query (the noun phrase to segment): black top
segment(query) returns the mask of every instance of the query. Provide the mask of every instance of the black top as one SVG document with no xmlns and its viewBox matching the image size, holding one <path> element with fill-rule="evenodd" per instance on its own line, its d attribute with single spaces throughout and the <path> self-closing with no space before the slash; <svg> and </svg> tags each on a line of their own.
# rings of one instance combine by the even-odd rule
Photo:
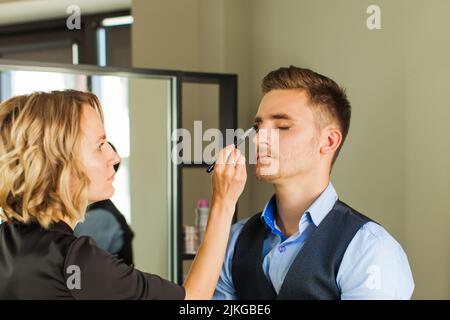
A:
<svg viewBox="0 0 450 320">
<path fill-rule="evenodd" d="M 91 238 L 84 236 L 77 239 L 73 234 L 73 230 L 63 222 L 53 224 L 48 230 L 44 229 L 37 223 L 24 224 L 7 222 L 0 225 L 0 299 L 184 299 L 185 291 L 183 287 L 163 279 L 158 276 L 142 272 L 127 265 L 121 260 L 99 248 Z"/>
</svg>

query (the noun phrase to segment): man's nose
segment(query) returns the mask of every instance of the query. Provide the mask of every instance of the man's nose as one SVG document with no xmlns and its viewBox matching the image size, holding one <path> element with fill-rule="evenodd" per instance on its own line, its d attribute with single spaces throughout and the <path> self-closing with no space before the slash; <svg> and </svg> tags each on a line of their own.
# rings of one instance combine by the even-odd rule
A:
<svg viewBox="0 0 450 320">
<path fill-rule="evenodd" d="M 253 143 L 256 145 L 265 144 L 269 144 L 270 140 L 269 133 L 270 130 L 263 128 L 262 128 L 258 130 L 258 132 L 254 135 L 253 139 Z"/>
</svg>

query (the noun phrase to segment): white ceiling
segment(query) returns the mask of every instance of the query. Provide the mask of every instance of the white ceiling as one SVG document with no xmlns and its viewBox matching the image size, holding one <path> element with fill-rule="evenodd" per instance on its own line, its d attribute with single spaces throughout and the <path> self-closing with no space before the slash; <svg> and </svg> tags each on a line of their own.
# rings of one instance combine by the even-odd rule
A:
<svg viewBox="0 0 450 320">
<path fill-rule="evenodd" d="M 78 5 L 81 10 L 81 19 L 83 14 L 88 14 L 120 10 L 130 9 L 131 5 L 131 0 L 0 0 L 0 25 L 29 22 L 55 18 L 68 17 L 67 8 L 72 5 Z"/>
</svg>

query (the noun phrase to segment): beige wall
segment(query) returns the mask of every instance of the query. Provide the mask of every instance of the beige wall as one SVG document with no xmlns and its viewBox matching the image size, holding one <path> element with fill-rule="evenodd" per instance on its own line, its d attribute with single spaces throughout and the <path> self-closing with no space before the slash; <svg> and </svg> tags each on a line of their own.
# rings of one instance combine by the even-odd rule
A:
<svg viewBox="0 0 450 320">
<path fill-rule="evenodd" d="M 342 200 L 384 225 L 402 245 L 408 254 L 416 284 L 414 298 L 450 298 L 450 239 L 447 231 L 450 223 L 450 151 L 448 147 L 447 121 L 450 117 L 450 108 L 447 97 L 450 66 L 448 61 L 450 46 L 446 41 L 450 32 L 450 21 L 446 15 L 450 10 L 450 2 L 443 0 L 422 1 L 418 0 L 376 1 L 381 8 L 382 30 L 369 31 L 366 26 L 367 6 L 376 2 L 363 0 L 246 0 L 193 0 L 187 1 L 135 0 L 132 5 L 135 22 L 133 34 L 133 61 L 135 66 L 189 70 L 239 73 L 239 128 L 247 127 L 251 122 L 260 98 L 259 84 L 262 77 L 273 69 L 291 64 L 308 67 L 327 75 L 346 87 L 353 106 L 353 113 L 350 133 L 334 170 L 332 179 Z M 271 186 L 258 183 L 250 173 L 248 184 L 240 206 L 240 212 L 250 214 L 260 209 L 273 191 Z"/>
<path fill-rule="evenodd" d="M 248 49 L 248 25 L 247 16 L 249 5 L 248 1 L 234 0 L 191 0 L 187 1 L 171 0 L 134 0 L 132 4 L 132 13 L 134 17 L 134 22 L 132 34 L 132 64 L 136 67 L 173 69 L 187 71 L 239 73 L 238 126 L 242 128 L 248 127 L 249 96 L 248 79 L 249 62 Z M 201 115 L 205 123 L 204 130 L 209 123 L 218 123 L 217 112 L 211 112 L 211 107 L 217 108 L 217 88 L 211 90 L 193 86 L 188 86 L 185 91 L 183 113 L 188 113 L 183 118 L 190 121 L 200 120 L 197 115 Z M 249 213 L 250 190 L 246 190 L 242 196 L 239 205 L 239 210 L 245 214 Z M 195 204 L 198 197 L 198 192 L 186 193 L 188 199 L 184 203 Z M 187 223 L 192 223 L 193 219 L 192 215 L 186 219 Z M 201 179 L 205 183 L 209 182 L 205 179 Z M 193 206 L 189 212 L 193 213 Z M 205 196 L 209 194 L 202 192 Z"/>
<path fill-rule="evenodd" d="M 405 191 L 405 212 L 403 224 L 405 235 L 405 240 L 417 285 L 416 297 L 421 298 L 443 298 L 450 299 L 450 238 L 449 234 L 450 218 L 450 147 L 448 130 L 450 115 L 449 82 L 450 66 L 450 44 L 446 40 L 450 35 L 450 21 L 447 16 L 450 11 L 450 1 L 407 1 L 403 11 L 405 18 L 405 45 L 404 49 L 405 57 L 405 111 L 404 115 L 406 131 L 405 148 L 405 161 L 406 175 L 404 183 Z"/>
</svg>

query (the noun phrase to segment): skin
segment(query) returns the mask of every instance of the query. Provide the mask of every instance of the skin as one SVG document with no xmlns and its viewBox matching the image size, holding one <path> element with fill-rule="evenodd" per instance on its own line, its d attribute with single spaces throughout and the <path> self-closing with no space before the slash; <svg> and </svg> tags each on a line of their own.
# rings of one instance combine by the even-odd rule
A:
<svg viewBox="0 0 450 320">
<path fill-rule="evenodd" d="M 83 107 L 81 123 L 80 152 L 80 161 L 83 165 L 84 171 L 91 181 L 96 181 L 88 186 L 88 202 L 91 203 L 110 198 L 114 194 L 113 182 L 115 173 L 114 166 L 120 162 L 120 158 L 118 155 L 107 142 L 105 130 L 100 117 L 96 111 L 91 107 L 87 105 Z"/>
<path fill-rule="evenodd" d="M 211 299 L 217 283 L 224 258 L 236 203 L 244 188 L 247 176 L 244 156 L 232 145 L 219 151 L 212 179 L 213 191 L 209 218 L 204 237 L 185 283 L 184 285 L 186 293 L 185 299 Z M 88 189 L 88 199 L 89 203 L 111 198 L 114 192 L 112 184 L 114 175 L 114 166 L 121 160 L 107 142 L 104 126 L 99 115 L 91 106 L 84 105 L 81 120 L 80 155 L 80 161 L 90 182 Z M 64 221 L 74 229 L 78 221 L 71 221 L 64 217 Z"/>
<path fill-rule="evenodd" d="M 333 156 L 342 141 L 342 133 L 337 123 L 326 117 L 320 117 L 316 107 L 310 105 L 306 91 L 297 89 L 283 89 L 281 90 L 273 90 L 265 94 L 260 103 L 258 111 L 255 117 L 255 125 L 257 132 L 253 140 L 257 147 L 257 154 L 256 175 L 259 180 L 273 184 L 275 189 L 278 212 L 276 219 L 277 224 L 283 233 L 288 237 L 298 231 L 298 224 L 303 213 L 318 197 L 328 185 Z M 275 136 L 278 131 L 278 140 Z"/>
<path fill-rule="evenodd" d="M 99 114 L 89 105 L 83 105 L 81 116 L 81 124 L 79 159 L 85 173 L 91 182 L 88 187 L 88 203 L 90 204 L 102 200 L 111 198 L 114 192 L 113 182 L 115 171 L 113 166 L 121 161 L 118 155 L 107 142 L 104 126 Z M 70 220 L 66 217 L 62 218 L 73 230 L 79 221 Z"/>
</svg>

